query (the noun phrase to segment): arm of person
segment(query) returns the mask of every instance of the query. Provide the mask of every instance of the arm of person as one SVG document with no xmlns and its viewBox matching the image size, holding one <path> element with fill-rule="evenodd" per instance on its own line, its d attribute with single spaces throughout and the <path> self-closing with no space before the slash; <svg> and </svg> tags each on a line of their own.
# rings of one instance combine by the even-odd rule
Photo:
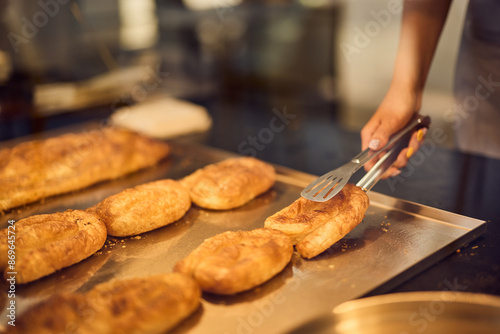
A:
<svg viewBox="0 0 500 334">
<path fill-rule="evenodd" d="M 362 149 L 369 148 L 375 150 L 385 145 L 392 134 L 403 128 L 421 107 L 422 96 L 425 83 L 436 47 L 450 7 L 452 0 L 406 0 L 404 4 L 400 37 L 391 84 L 384 98 L 376 111 L 361 131 Z M 384 175 L 383 179 L 397 174 L 400 168 L 405 167 L 410 156 L 418 150 L 423 141 L 425 130 L 413 135 L 408 147 L 402 150 L 395 164 Z M 378 159 L 373 159 L 364 166 L 366 170 L 370 170 Z"/>
</svg>

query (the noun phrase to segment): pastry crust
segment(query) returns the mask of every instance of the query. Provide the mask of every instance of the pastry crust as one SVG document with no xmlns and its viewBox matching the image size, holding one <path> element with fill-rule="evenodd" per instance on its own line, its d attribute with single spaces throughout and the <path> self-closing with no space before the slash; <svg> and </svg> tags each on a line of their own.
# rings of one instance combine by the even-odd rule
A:
<svg viewBox="0 0 500 334">
<path fill-rule="evenodd" d="M 250 157 L 244 157 L 240 158 L 231 158 L 218 163 L 209 165 L 196 171 L 180 181 L 189 190 L 193 202 L 197 205 L 206 209 L 223 210 L 235 208 L 243 205 L 259 195 L 265 192 L 273 186 L 276 178 L 275 171 L 272 166 L 257 159 Z"/>
<path fill-rule="evenodd" d="M 264 227 L 280 230 L 291 237 L 300 255 L 305 258 L 311 258 L 323 252 L 336 242 L 342 238 L 359 224 L 363 219 L 366 211 L 369 205 L 369 201 L 368 197 L 364 191 L 352 184 L 347 184 L 339 193 L 330 200 L 325 202 L 316 202 L 308 200 L 302 197 L 298 199 L 289 206 L 283 209 L 266 219 Z"/>
<path fill-rule="evenodd" d="M 117 178 L 124 175 L 155 164 L 169 154 L 170 149 L 168 144 L 148 138 L 127 130 L 116 128 L 107 128 L 74 134 L 67 134 L 52 138 L 21 143 L 12 148 L 0 149 L 0 186 L 2 190 L 0 194 L 0 211 L 5 210 L 51 196 L 84 188 L 101 181 Z"/>
<path fill-rule="evenodd" d="M 95 212 L 106 226 L 108 235 L 121 237 L 135 235 L 155 229 L 172 223 L 182 218 L 191 206 L 191 200 L 188 191 L 176 181 L 168 179 L 143 184 L 123 191 L 107 198 L 94 207 Z"/>
<path fill-rule="evenodd" d="M 170 273 L 162 275 L 111 281 L 101 284 L 86 293 L 67 293 L 56 295 L 46 301 L 39 304 L 22 314 L 14 327 L 10 326 L 8 333 L 34 333 L 41 334 L 73 332 L 83 334 L 119 334 L 142 333 L 147 334 L 164 333 L 186 318 L 199 307 L 201 293 L 200 288 L 194 280 L 184 275 L 176 273 Z"/>
<path fill-rule="evenodd" d="M 174 270 L 191 276 L 199 283 L 203 291 L 226 295 L 233 294 L 251 289 L 267 281 L 281 271 L 290 260 L 293 253 L 293 246 L 289 237 L 279 231 L 261 228 L 256 230 L 235 232 L 230 231 L 220 234 L 206 240 L 189 255 L 175 265 Z"/>
<path fill-rule="evenodd" d="M 9 229 L 0 230 L 0 267 L 4 272 L 5 277 L 9 276 L 8 272 L 17 272 L 16 279 L 17 284 L 30 282 L 81 261 L 93 254 L 103 246 L 106 239 L 106 229 L 103 223 L 94 215 L 78 210 L 68 210 L 60 213 L 37 215 L 20 220 L 14 226 L 15 242 L 9 243 L 8 239 Z M 14 244 L 15 261 L 14 268 L 9 267 L 8 250 Z"/>
</svg>

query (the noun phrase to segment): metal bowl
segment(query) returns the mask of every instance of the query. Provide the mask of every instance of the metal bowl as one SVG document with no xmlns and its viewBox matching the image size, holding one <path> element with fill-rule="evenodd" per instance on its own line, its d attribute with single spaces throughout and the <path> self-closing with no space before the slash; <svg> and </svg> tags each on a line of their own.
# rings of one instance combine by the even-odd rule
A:
<svg viewBox="0 0 500 334">
<path fill-rule="evenodd" d="M 368 334 L 380 334 L 393 333 L 397 334 L 448 333 L 467 333 L 496 334 L 500 333 L 500 297 L 482 294 L 447 291 L 440 292 L 417 292 L 390 294 L 364 298 L 343 303 L 336 307 L 331 314 L 316 319 L 292 331 L 293 334 L 303 333 Z"/>
</svg>

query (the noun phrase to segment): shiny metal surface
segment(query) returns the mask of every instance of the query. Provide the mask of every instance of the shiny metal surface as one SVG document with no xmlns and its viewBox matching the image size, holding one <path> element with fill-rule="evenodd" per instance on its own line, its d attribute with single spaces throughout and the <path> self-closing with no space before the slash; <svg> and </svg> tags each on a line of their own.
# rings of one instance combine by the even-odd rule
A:
<svg viewBox="0 0 500 334">
<path fill-rule="evenodd" d="M 290 264 L 278 275 L 258 288 L 233 296 L 203 295 L 202 307 L 192 316 L 174 329 L 172 333 L 281 333 L 292 329 L 331 310 L 340 303 L 362 296 L 375 289 L 386 289 L 398 284 L 426 268 L 482 234 L 486 228 L 485 222 L 375 193 L 369 192 L 371 204 L 362 223 L 342 240 L 312 260 L 304 260 L 295 254 Z M 111 279 L 151 275 L 171 271 L 175 263 L 187 255 L 206 238 L 228 230 L 249 230 L 263 226 L 265 218 L 299 198 L 302 188 L 313 180 L 315 176 L 277 166 L 278 180 L 273 189 L 240 208 L 228 211 L 211 211 L 192 207 L 183 219 L 173 224 L 135 237 L 125 238 L 110 238 L 102 250 L 88 259 L 40 280 L 16 288 L 16 303 L 18 316 L 29 306 L 59 291 L 85 291 L 97 284 Z M 35 214 L 62 211 L 69 208 L 83 209 L 91 206 L 108 196 L 128 187 L 160 178 L 179 178 L 209 163 L 218 161 L 234 155 L 227 152 L 175 141 L 172 157 L 155 167 L 112 182 L 104 183 L 67 195 L 59 196 L 1 216 L 4 227 L 9 219 L 17 220 Z M 6 323 L 6 307 L 2 307 L 2 324 Z M 0 303 L 5 306 L 7 296 L 1 295 Z"/>
<path fill-rule="evenodd" d="M 432 292 L 412 292 L 383 295 L 349 301 L 339 305 L 331 313 L 313 320 L 293 330 L 289 334 L 309 333 L 322 334 L 352 334 L 421 333 L 464 333 L 498 334 L 500 330 L 500 297 L 491 295 L 453 291 L 434 291 Z"/>
</svg>

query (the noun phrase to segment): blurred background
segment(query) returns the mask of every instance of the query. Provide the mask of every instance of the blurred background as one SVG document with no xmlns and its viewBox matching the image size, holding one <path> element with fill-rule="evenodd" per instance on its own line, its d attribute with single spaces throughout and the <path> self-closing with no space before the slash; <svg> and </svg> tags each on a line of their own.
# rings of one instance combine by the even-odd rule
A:
<svg viewBox="0 0 500 334">
<path fill-rule="evenodd" d="M 319 176 L 349 161 L 361 150 L 360 131 L 381 102 L 390 83 L 399 35 L 403 0 L 44 0 L 0 0 L 0 148 L 20 141 L 67 131 L 84 132 L 87 124 L 105 124 L 121 111 L 143 106 L 144 116 L 148 108 L 158 107 L 158 113 L 167 112 L 163 104 L 147 104 L 158 99 L 175 98 L 202 106 L 211 119 L 209 130 L 187 139 L 242 155 L 251 154 L 265 161 Z M 468 1 L 458 0 L 453 3 L 433 61 L 423 98 L 422 114 L 431 115 L 432 124 L 423 147 L 415 154 L 399 176 L 379 183 L 373 190 L 395 197 L 488 221 L 488 232 L 479 240 L 395 290 L 404 291 L 449 289 L 442 282 L 459 282 L 470 291 L 498 293 L 500 241 L 498 195 L 500 160 L 460 153 L 456 150 L 450 122 L 443 116 L 454 106 L 453 85 L 456 60 Z M 168 113 L 188 113 L 180 104 L 173 104 Z M 159 123 L 146 119 L 161 128 L 179 127 L 179 123 Z M 443 135 L 436 141 L 431 135 L 433 130 L 443 130 Z M 359 173 L 349 180 L 354 183 L 360 178 Z"/>
<path fill-rule="evenodd" d="M 222 0 L 77 0 L 0 0 L 0 141 L 89 120 L 103 120 L 121 107 L 143 102 L 158 96 L 170 96 L 190 101 L 205 107 L 214 121 L 208 140 L 209 144 L 234 151 L 250 136 L 259 134 L 259 130 L 279 111 L 289 115 L 286 130 L 269 145 L 279 145 L 279 141 L 297 141 L 297 145 L 311 141 L 310 145 L 353 145 L 359 150 L 359 131 L 377 107 L 389 85 L 399 35 L 402 1 L 390 0 L 272 0 L 268 1 Z M 432 66 L 424 97 L 422 113 L 431 115 L 434 125 L 445 130 L 447 134 L 443 147 L 453 148 L 453 134 L 442 114 L 453 105 L 452 86 L 455 63 L 467 1 L 455 1 L 452 8 Z"/>
</svg>

